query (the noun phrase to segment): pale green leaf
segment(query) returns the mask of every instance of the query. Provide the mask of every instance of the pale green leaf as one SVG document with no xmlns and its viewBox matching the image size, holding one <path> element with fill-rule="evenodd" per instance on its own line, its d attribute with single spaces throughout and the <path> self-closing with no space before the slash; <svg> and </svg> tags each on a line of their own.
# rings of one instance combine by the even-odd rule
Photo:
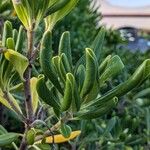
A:
<svg viewBox="0 0 150 150">
<path fill-rule="evenodd" d="M 36 113 L 36 111 L 38 107 L 38 102 L 39 98 L 38 100 L 38 94 L 36 88 L 37 81 L 38 79 L 34 77 L 32 79 L 31 77 L 30 83 L 31 93 L 32 101 L 32 105 L 34 113 Z"/>
<path fill-rule="evenodd" d="M 24 80 L 23 75 L 29 64 L 28 59 L 26 57 L 19 53 L 13 50 L 9 49 L 4 53 L 6 54 L 4 54 L 6 59 L 11 62 L 11 63 L 15 69 L 19 74 L 21 79 Z"/>
<path fill-rule="evenodd" d="M 61 9 L 56 12 L 45 18 L 46 28 L 46 29 L 51 31 L 56 23 L 63 18 L 75 7 L 78 2 L 78 0 L 70 0 L 70 2 L 69 2 Z"/>
</svg>

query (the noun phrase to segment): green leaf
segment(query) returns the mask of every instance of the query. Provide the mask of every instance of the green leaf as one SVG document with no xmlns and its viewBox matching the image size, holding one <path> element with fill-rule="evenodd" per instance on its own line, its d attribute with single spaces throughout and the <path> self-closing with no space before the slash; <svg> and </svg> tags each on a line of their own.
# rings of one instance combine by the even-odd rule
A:
<svg viewBox="0 0 150 150">
<path fill-rule="evenodd" d="M 100 62 L 100 58 L 103 58 L 103 56 L 101 56 L 102 52 L 101 52 L 103 47 L 105 34 L 105 29 L 103 26 L 100 31 L 99 31 L 92 44 L 90 48 L 93 49 L 94 52 L 97 58 L 98 64 Z M 76 71 L 78 67 L 78 66 L 82 64 L 83 66 L 85 63 L 85 55 L 83 55 L 78 61 L 76 64 L 75 69 Z"/>
<path fill-rule="evenodd" d="M 85 78 L 82 89 L 80 94 L 81 98 L 85 98 L 86 95 L 90 92 L 94 85 L 94 83 L 96 80 L 98 72 L 97 60 L 95 55 L 93 51 L 91 49 L 87 48 L 86 51 L 86 67 Z"/>
<path fill-rule="evenodd" d="M 70 126 L 67 125 L 62 123 L 61 125 L 60 132 L 65 138 L 69 138 L 71 134 L 72 130 Z"/>
<path fill-rule="evenodd" d="M 14 49 L 15 47 L 14 39 L 12 38 L 7 38 L 6 43 L 7 48 L 10 49 Z"/>
<path fill-rule="evenodd" d="M 18 31 L 15 29 L 13 29 L 13 36 L 12 36 L 14 40 L 15 44 L 16 44 L 17 39 L 18 35 Z"/>
<path fill-rule="evenodd" d="M 66 82 L 65 86 L 64 97 L 61 105 L 62 109 L 62 111 L 65 111 L 69 109 L 71 105 L 73 99 L 74 93 L 74 87 L 75 81 L 74 77 L 71 73 L 67 73 L 66 76 Z"/>
<path fill-rule="evenodd" d="M 42 75 L 40 75 L 36 85 L 36 87 L 39 97 L 46 103 L 51 106 L 58 111 L 60 111 L 60 105 L 56 98 L 51 90 L 49 90 L 45 82 L 45 77 Z"/>
<path fill-rule="evenodd" d="M 0 135 L 3 134 L 7 133 L 7 131 L 1 124 L 0 126 Z"/>
<path fill-rule="evenodd" d="M 70 36 L 70 32 L 67 31 L 63 33 L 60 40 L 59 47 L 59 57 L 63 52 L 65 54 L 69 62 L 70 66 L 72 66 L 72 60 L 71 49 Z"/>
<path fill-rule="evenodd" d="M 69 62 L 68 59 L 64 53 L 62 53 L 60 57 L 60 61 L 61 60 L 64 67 L 66 73 L 72 72 L 71 71 L 71 67 Z"/>
<path fill-rule="evenodd" d="M 116 118 L 114 117 L 112 118 L 108 121 L 107 125 L 103 134 L 104 135 L 108 134 L 114 127 L 116 123 Z"/>
<path fill-rule="evenodd" d="M 104 42 L 105 34 L 106 32 L 104 27 L 102 27 L 98 33 L 93 43 L 92 44 L 91 49 L 93 49 L 97 58 L 98 62 L 100 61 L 100 58 L 102 58 L 101 53 L 102 55 L 102 50 Z"/>
<path fill-rule="evenodd" d="M 36 146 L 40 149 L 35 149 L 38 150 L 51 150 L 51 146 L 48 144 L 36 144 Z M 34 148 L 35 148 L 35 147 L 34 146 Z"/>
<path fill-rule="evenodd" d="M 107 66 L 109 61 L 110 61 L 110 60 L 112 56 L 110 55 L 108 55 L 102 62 L 98 68 L 98 74 L 101 75 L 103 73 Z"/>
<path fill-rule="evenodd" d="M 44 33 L 41 44 L 40 53 L 40 64 L 42 69 L 44 73 L 44 76 L 45 74 L 48 78 L 58 90 L 63 96 L 63 92 L 59 81 L 56 73 L 55 72 L 54 66 L 53 66 L 51 62 L 53 50 L 52 52 L 52 33 L 48 31 Z"/>
<path fill-rule="evenodd" d="M 13 109 L 9 103 L 4 97 L 4 94 L 0 88 L 0 103 L 4 104 L 3 105 L 11 110 L 13 110 L 15 113 L 15 109 L 14 111 Z M 18 103 L 12 95 L 13 94 L 8 93 L 9 98 L 13 104 L 20 112 L 22 114 L 21 108 L 20 107 Z"/>
<path fill-rule="evenodd" d="M 60 0 L 54 3 L 54 4 L 49 7 L 46 13 L 46 16 L 48 16 L 57 11 L 64 7 L 70 0 Z"/>
<path fill-rule="evenodd" d="M 8 95 L 10 99 L 14 105 L 19 111 L 22 115 L 22 113 L 21 109 L 17 101 L 12 95 L 12 94 L 8 92 Z M 15 110 L 14 109 L 14 111 L 15 111 Z"/>
<path fill-rule="evenodd" d="M 85 69 L 84 65 L 80 65 L 77 70 L 76 72 L 76 76 L 77 84 L 80 92 L 81 90 L 82 89 L 85 78 Z"/>
<path fill-rule="evenodd" d="M 24 36 L 24 30 L 23 26 L 20 26 L 19 28 L 19 32 L 17 38 L 15 48 L 15 50 L 21 53 L 23 48 Z"/>
<path fill-rule="evenodd" d="M 2 38 L 2 46 L 6 46 L 6 42 L 7 38 L 13 37 L 12 36 L 12 26 L 11 22 L 7 21 L 4 23 L 3 35 Z"/>
<path fill-rule="evenodd" d="M 150 59 L 148 59 L 144 61 L 137 69 L 134 73 L 128 80 L 123 83 L 122 83 L 106 93 L 102 97 L 98 98 L 95 100 L 91 102 L 90 102 L 86 105 L 87 107 L 92 106 L 97 106 L 102 103 L 108 101 L 116 96 L 117 97 L 123 96 L 125 94 L 137 86 L 141 84 L 147 79 L 150 77 Z"/>
<path fill-rule="evenodd" d="M 28 59 L 26 57 L 19 53 L 13 50 L 9 49 L 4 53 L 6 59 L 10 62 L 11 62 L 11 63 L 16 70 L 19 74 L 21 79 L 24 81 L 24 79 L 23 75 L 29 64 Z"/>
<path fill-rule="evenodd" d="M 45 18 L 46 27 L 46 31 L 47 30 L 51 31 L 56 23 L 64 17 L 75 7 L 78 2 L 78 0 L 70 0 L 64 7 L 56 12 Z"/>
<path fill-rule="evenodd" d="M 104 71 L 101 75 L 99 79 L 99 83 L 101 87 L 103 83 L 109 79 L 116 76 L 118 74 L 123 70 L 124 66 L 124 65 L 121 60 L 119 56 L 115 55 L 117 56 L 113 56 L 109 61 Z"/>
<path fill-rule="evenodd" d="M 82 106 L 81 110 L 75 115 L 77 115 L 77 119 L 88 119 L 86 120 L 97 118 L 107 114 L 110 110 L 115 107 L 118 101 L 118 98 L 116 97 L 112 98 L 114 99 L 109 99 L 109 101 L 99 103 L 99 105 L 89 106 L 83 108 Z"/>
<path fill-rule="evenodd" d="M 41 21 L 43 19 L 46 12 L 49 6 L 49 3 L 53 0 L 43 0 L 45 1 L 40 0 L 36 1 L 38 0 L 31 0 L 33 1 L 29 0 L 28 1 L 30 2 L 28 3 L 33 3 L 32 6 L 32 11 L 34 15 L 34 17 L 36 21 L 35 28 L 36 28 Z"/>
<path fill-rule="evenodd" d="M 7 146 L 9 145 L 13 142 L 18 138 L 19 134 L 15 133 L 5 133 L 7 134 L 0 135 L 0 147 Z"/>
<path fill-rule="evenodd" d="M 29 13 L 27 8 L 26 1 L 22 0 L 12 0 L 13 4 L 14 7 L 18 17 L 25 27 L 27 30 L 30 26 L 31 28 L 31 22 Z M 26 3 L 23 3 L 24 2 Z"/>
<path fill-rule="evenodd" d="M 145 98 L 150 96 L 150 88 L 147 88 L 137 93 L 133 98 L 134 99 L 141 98 Z"/>
<path fill-rule="evenodd" d="M 0 88 L 0 101 L 3 105 L 11 110 L 12 110 L 11 106 L 10 105 L 6 99 L 4 98 L 4 94 L 1 90 Z"/>
<path fill-rule="evenodd" d="M 34 144 L 35 137 L 36 135 L 36 131 L 35 133 L 34 129 L 30 129 L 26 134 L 26 137 L 28 145 L 30 145 Z"/>
<path fill-rule="evenodd" d="M 146 132 L 148 137 L 148 141 L 150 141 L 150 109 L 148 108 L 145 109 L 145 114 L 146 128 L 147 128 Z"/>
</svg>

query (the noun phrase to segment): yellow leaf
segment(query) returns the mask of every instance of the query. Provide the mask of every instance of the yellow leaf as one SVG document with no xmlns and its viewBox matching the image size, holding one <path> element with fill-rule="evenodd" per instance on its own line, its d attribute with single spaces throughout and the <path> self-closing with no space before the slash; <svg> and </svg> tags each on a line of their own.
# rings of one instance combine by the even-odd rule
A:
<svg viewBox="0 0 150 150">
<path fill-rule="evenodd" d="M 80 135 L 81 133 L 81 131 L 79 130 L 75 131 L 73 131 L 70 136 L 71 137 L 66 138 L 62 136 L 64 135 L 58 134 L 59 135 L 54 135 L 54 143 L 61 143 L 68 142 L 68 141 L 73 139 Z M 50 136 L 46 138 L 46 142 L 44 143 L 53 143 L 53 136 Z M 37 143 L 41 143 L 41 141 L 37 141 L 39 142 L 35 142 Z"/>
<path fill-rule="evenodd" d="M 0 88 L 0 103 L 1 103 L 6 107 L 12 110 L 11 106 L 10 105 L 7 101 L 7 100 L 3 98 L 4 94 L 1 90 Z"/>
<path fill-rule="evenodd" d="M 11 49 L 8 49 L 4 54 L 6 59 L 10 62 L 11 62 L 11 63 L 16 70 L 19 74 L 22 80 L 24 81 L 23 75 L 25 71 L 28 66 L 29 63 L 27 58 L 21 54 Z"/>
<path fill-rule="evenodd" d="M 4 97 L 4 94 L 0 88 L 0 103 L 4 104 L 3 105 L 11 110 L 16 111 L 14 110 L 13 109 L 9 103 Z M 10 99 L 14 105 L 19 111 L 22 115 L 22 113 L 21 109 L 18 103 L 13 96 L 9 93 L 8 94 L 8 95 Z"/>
<path fill-rule="evenodd" d="M 31 78 L 30 83 L 31 93 L 32 101 L 32 105 L 34 113 L 36 112 L 38 105 L 38 94 L 36 90 L 36 86 L 37 82 L 38 79 L 36 77 L 32 77 L 34 78 Z"/>
<path fill-rule="evenodd" d="M 63 135 L 59 134 L 60 135 L 54 135 L 54 143 L 62 143 L 66 142 L 75 138 L 81 134 L 81 131 L 79 130 L 77 131 L 73 131 L 71 134 L 69 138 L 64 138 Z M 51 136 L 46 138 L 46 143 L 52 143 L 53 141 L 53 137 Z"/>
</svg>

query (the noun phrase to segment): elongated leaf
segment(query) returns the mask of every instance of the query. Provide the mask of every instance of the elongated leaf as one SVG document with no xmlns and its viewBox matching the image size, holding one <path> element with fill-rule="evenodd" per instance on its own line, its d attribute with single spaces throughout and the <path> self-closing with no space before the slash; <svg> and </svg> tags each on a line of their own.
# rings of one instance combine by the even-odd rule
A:
<svg viewBox="0 0 150 150">
<path fill-rule="evenodd" d="M 61 56 L 60 60 L 61 60 L 63 65 L 66 72 L 67 73 L 71 72 L 71 66 L 68 60 L 68 59 L 64 53 L 62 53 Z"/>
<path fill-rule="evenodd" d="M 110 61 L 110 60 L 112 56 L 110 55 L 108 55 L 102 62 L 98 68 L 98 72 L 99 76 L 103 73 L 107 66 L 109 61 Z"/>
<path fill-rule="evenodd" d="M 97 60 L 95 55 L 93 51 L 92 50 L 87 48 L 86 51 L 86 69 L 85 78 L 82 89 L 80 94 L 81 96 L 81 98 L 85 98 L 86 95 L 90 92 L 94 85 L 94 83 L 96 80 L 98 71 Z"/>
<path fill-rule="evenodd" d="M 6 59 L 10 62 L 11 62 L 11 63 L 16 70 L 19 74 L 21 79 L 24 80 L 23 75 L 25 71 L 29 64 L 28 59 L 26 57 L 19 53 L 13 50 L 9 49 L 4 53 L 6 54 L 4 54 Z"/>
<path fill-rule="evenodd" d="M 33 3 L 32 6 L 32 11 L 34 15 L 34 17 L 36 21 L 35 29 L 37 27 L 40 22 L 44 17 L 47 10 L 49 6 L 49 2 L 50 4 L 51 0 L 43 0 L 45 1 L 40 0 L 36 1 L 38 0 L 32 0 L 33 1 L 31 2 L 31 0 L 28 0 L 30 4 L 31 3 Z"/>
<path fill-rule="evenodd" d="M 50 150 L 51 148 L 52 147 L 48 144 L 36 144 L 36 148 L 34 144 L 34 150 Z"/>
<path fill-rule="evenodd" d="M 104 132 L 104 135 L 108 134 L 112 129 L 115 125 L 116 123 L 116 118 L 114 117 L 112 118 L 108 121 L 108 122 Z"/>
<path fill-rule="evenodd" d="M 34 144 L 35 137 L 36 133 L 34 130 L 35 129 L 31 129 L 26 133 L 26 137 L 28 145 L 30 145 Z"/>
<path fill-rule="evenodd" d="M 4 99 L 4 94 L 1 90 L 0 88 L 0 101 L 3 105 L 11 110 L 12 110 L 11 106 L 10 105 L 6 99 Z"/>
<path fill-rule="evenodd" d="M 142 98 L 149 97 L 150 95 L 150 88 L 147 88 L 137 93 L 133 98 L 133 99 Z"/>
<path fill-rule="evenodd" d="M 54 108 L 55 110 L 60 111 L 60 105 L 56 98 L 51 90 L 48 89 L 46 85 L 44 76 L 42 75 L 41 75 L 38 80 L 37 85 L 36 83 L 36 88 L 39 96 L 43 101 Z"/>
<path fill-rule="evenodd" d="M 29 14 L 26 6 L 24 6 L 23 0 L 12 0 L 13 4 L 14 7 L 18 17 L 19 17 L 20 21 L 22 22 L 26 29 L 27 29 L 31 26 L 29 18 L 31 16 Z"/>
<path fill-rule="evenodd" d="M 13 109 L 8 101 L 4 98 L 4 94 L 1 90 L 0 88 L 0 103 L 1 103 L 6 107 L 9 109 L 14 111 L 15 112 L 15 110 L 13 110 Z M 20 107 L 18 103 L 13 96 L 9 93 L 8 94 L 9 98 L 11 102 L 11 104 L 12 102 L 14 106 L 18 109 L 21 114 L 22 114 L 21 108 Z M 17 112 L 16 111 L 16 113 L 17 113 Z"/>
<path fill-rule="evenodd" d="M 115 55 L 117 56 L 112 57 L 108 63 L 106 68 L 102 74 L 99 79 L 99 82 L 100 86 L 106 81 L 111 78 L 115 76 L 121 72 L 123 70 L 124 66 L 124 65 L 121 60 L 119 56 Z"/>
<path fill-rule="evenodd" d="M 87 107 L 92 106 L 97 106 L 102 103 L 108 101 L 114 97 L 119 97 L 125 94 L 134 88 L 138 85 L 139 85 L 144 82 L 144 81 L 150 77 L 150 59 L 145 60 L 140 66 L 139 66 L 135 72 L 128 80 L 121 84 L 117 86 L 113 89 L 108 92 L 103 96 L 91 102 L 90 102 L 86 105 Z"/>
<path fill-rule="evenodd" d="M 31 77 L 30 83 L 31 93 L 32 101 L 32 105 L 34 113 L 36 113 L 36 111 L 38 107 L 38 103 L 39 99 L 38 98 L 38 94 L 36 88 L 36 86 L 38 79 L 34 77 L 32 79 Z"/>
<path fill-rule="evenodd" d="M 46 11 L 46 16 L 48 16 L 57 11 L 63 8 L 70 0 L 60 0 L 55 3 L 55 4 L 48 8 L 47 13 Z"/>
<path fill-rule="evenodd" d="M 72 66 L 72 61 L 71 48 L 70 37 L 70 33 L 66 31 L 66 32 L 63 33 L 60 40 L 59 47 L 59 54 L 60 56 L 63 52 L 64 53 L 69 61 L 70 66 Z"/>
<path fill-rule="evenodd" d="M 64 138 L 63 135 L 59 134 L 60 135 L 54 135 L 54 143 L 62 143 L 66 142 L 75 138 L 81 134 L 81 131 L 79 130 L 77 131 L 73 131 L 70 136 L 69 138 Z M 46 143 L 53 143 L 53 137 L 51 136 L 46 138 Z"/>
<path fill-rule="evenodd" d="M 61 65 L 61 70 L 60 69 L 60 57 L 59 56 L 55 56 L 52 58 L 52 62 L 56 72 L 61 81 L 65 84 L 65 77 L 63 76 L 65 73 L 64 67 L 61 63 L 62 67 Z M 63 75 L 61 71 L 62 69 L 63 71 Z"/>
<path fill-rule="evenodd" d="M 7 134 L 0 135 L 0 147 L 7 146 L 9 145 L 17 139 L 19 135 L 16 133 L 5 133 Z"/>
<path fill-rule="evenodd" d="M 145 117 L 146 124 L 147 130 L 148 142 L 150 139 L 150 116 L 149 118 L 150 114 L 150 109 L 148 108 L 146 108 L 145 113 L 146 114 Z"/>
<path fill-rule="evenodd" d="M 15 29 L 13 29 L 13 38 L 16 45 L 16 43 L 18 35 L 18 31 Z"/>
<path fill-rule="evenodd" d="M 54 67 L 51 62 L 52 56 L 52 36 L 51 32 L 48 31 L 44 33 L 42 40 L 40 52 L 40 64 L 42 69 L 44 73 L 49 79 L 62 95 L 63 95 L 63 92 L 60 84 L 58 80 L 57 73 L 56 75 Z"/>
<path fill-rule="evenodd" d="M 78 2 L 78 0 L 70 0 L 63 8 L 54 13 L 47 17 L 46 17 L 45 21 L 46 23 L 46 27 L 47 25 L 46 29 L 51 31 L 56 23 L 64 17 L 75 7 Z"/>
<path fill-rule="evenodd" d="M 0 126 L 0 135 L 3 134 L 7 133 L 7 131 L 1 124 Z"/>
<path fill-rule="evenodd" d="M 93 49 L 94 52 L 97 58 L 98 64 L 100 62 L 100 58 L 102 58 L 101 54 L 103 53 L 101 53 L 104 42 L 105 33 L 105 29 L 102 27 L 100 31 L 98 33 L 94 40 L 94 41 L 91 46 L 88 46 L 92 49 Z M 82 64 L 83 66 L 85 63 L 85 55 L 83 55 L 78 61 L 76 64 L 75 69 L 76 71 L 78 67 L 78 66 Z"/>
<path fill-rule="evenodd" d="M 106 28 L 102 27 L 96 37 L 93 43 L 92 44 L 91 50 L 92 49 L 93 49 L 97 58 L 97 59 L 99 63 L 101 56 L 102 58 L 101 53 L 102 55 L 102 50 L 104 42 L 105 34 L 105 29 Z"/>
<path fill-rule="evenodd" d="M 62 104 L 61 108 L 62 106 L 62 111 L 65 111 L 69 109 L 71 105 L 74 93 L 74 87 L 75 81 L 74 77 L 71 73 L 67 73 L 66 78 L 66 82 L 64 96 L 63 100 L 61 106 Z"/>
<path fill-rule="evenodd" d="M 77 113 L 77 119 L 88 119 L 86 120 L 97 118 L 102 116 L 108 113 L 111 109 L 115 107 L 118 101 L 118 99 L 119 98 L 115 97 L 112 99 L 108 99 L 110 100 L 106 102 L 102 102 L 102 103 L 98 105 L 90 106 L 83 108 L 78 112 Z"/>
<path fill-rule="evenodd" d="M 80 65 L 77 70 L 76 75 L 77 84 L 79 88 L 79 91 L 81 91 L 81 89 L 82 89 L 85 78 L 85 69 L 84 65 Z"/>
<path fill-rule="evenodd" d="M 11 100 L 14 105 L 19 111 L 22 115 L 22 113 L 21 109 L 17 101 L 12 95 L 12 94 L 8 92 L 9 99 Z M 14 111 L 15 111 L 15 110 L 14 109 Z"/>
<path fill-rule="evenodd" d="M 2 38 L 2 46 L 6 46 L 6 42 L 7 38 L 13 37 L 12 36 L 12 26 L 11 22 L 7 21 L 4 23 L 3 35 Z"/>
<path fill-rule="evenodd" d="M 24 35 L 24 31 L 23 26 L 20 26 L 19 31 L 16 42 L 15 49 L 16 51 L 21 52 L 22 52 L 23 47 Z"/>
</svg>

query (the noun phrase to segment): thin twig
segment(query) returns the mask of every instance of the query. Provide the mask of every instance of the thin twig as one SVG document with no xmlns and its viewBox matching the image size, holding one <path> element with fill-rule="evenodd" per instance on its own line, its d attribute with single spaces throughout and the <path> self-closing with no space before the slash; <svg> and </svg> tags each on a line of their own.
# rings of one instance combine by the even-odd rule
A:
<svg viewBox="0 0 150 150">
<path fill-rule="evenodd" d="M 48 130 L 42 135 L 37 136 L 35 139 L 35 141 L 38 141 L 43 139 L 49 136 L 51 136 L 51 133 L 55 131 L 59 131 L 58 130 L 60 127 L 62 123 L 66 123 L 70 118 L 71 117 L 69 113 L 66 113 L 66 114 L 63 118 L 50 128 L 50 130 Z M 51 132 L 50 133 L 50 131 L 51 131 Z"/>
<path fill-rule="evenodd" d="M 50 127 L 43 121 L 41 120 L 36 120 L 31 124 L 31 128 L 35 126 L 35 125 L 41 123 L 39 124 L 43 124 L 46 128 L 47 126 L 47 130 L 48 129 L 51 136 L 52 136 L 52 140 L 53 150 L 54 148 L 54 134 Z"/>
<path fill-rule="evenodd" d="M 39 109 L 36 114 L 36 119 L 40 119 L 41 115 L 43 111 L 43 104 Z"/>
</svg>

